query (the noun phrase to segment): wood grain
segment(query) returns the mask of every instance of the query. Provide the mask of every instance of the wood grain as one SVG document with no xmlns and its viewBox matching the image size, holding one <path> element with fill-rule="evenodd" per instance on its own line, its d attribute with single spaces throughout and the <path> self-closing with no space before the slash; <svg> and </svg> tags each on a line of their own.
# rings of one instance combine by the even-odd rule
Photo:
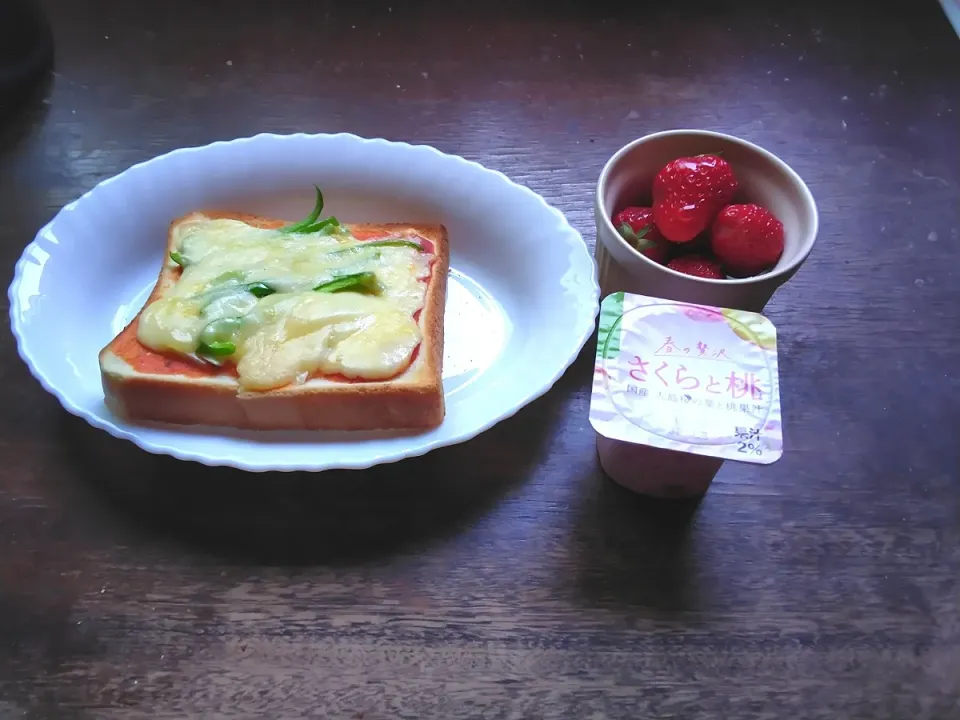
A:
<svg viewBox="0 0 960 720">
<path fill-rule="evenodd" d="M 47 0 L 57 51 L 56 74 L 43 94 L 0 131 L 0 258 L 9 272 L 26 243 L 62 205 L 132 164 L 173 148 L 266 131 L 340 131 L 427 143 L 503 171 L 561 208 L 592 245 L 592 193 L 601 165 L 623 142 L 654 130 L 686 126 L 730 131 L 777 152 L 805 178 L 819 203 L 822 228 L 816 249 L 800 273 L 774 297 L 766 312 L 779 328 L 787 452 L 770 468 L 726 465 L 700 504 L 658 503 L 633 496 L 601 477 L 587 420 L 591 346 L 551 393 L 471 443 L 370 472 L 249 476 L 146 455 L 71 418 L 28 375 L 7 332 L 0 349 L 0 718 L 662 718 L 960 718 L 960 255 L 960 44 L 936 3 L 861 9 L 839 3 L 611 3 L 320 2 Z"/>
</svg>

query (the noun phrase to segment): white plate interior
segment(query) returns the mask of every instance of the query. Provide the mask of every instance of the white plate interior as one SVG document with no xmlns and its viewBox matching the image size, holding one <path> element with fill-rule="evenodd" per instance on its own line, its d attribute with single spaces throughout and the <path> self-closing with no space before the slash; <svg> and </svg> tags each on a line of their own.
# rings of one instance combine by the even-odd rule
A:
<svg viewBox="0 0 960 720">
<path fill-rule="evenodd" d="M 132 440 L 145 449 L 212 464 L 227 464 L 251 470 L 358 468 L 418 454 L 472 437 L 545 392 L 571 363 L 593 329 L 598 297 L 593 262 L 579 234 L 537 195 L 480 166 L 429 148 L 349 136 L 263 136 L 177 151 L 134 167 L 101 185 L 62 211 L 25 251 L 10 290 L 12 324 L 24 359 L 41 382 L 72 412 L 116 436 Z M 207 428 L 144 427 L 129 425 L 111 415 L 104 405 L 96 354 L 140 310 L 161 265 L 167 226 L 173 218 L 195 209 L 220 208 L 289 219 L 301 218 L 312 205 L 314 182 L 324 191 L 327 212 L 345 221 L 443 222 L 450 234 L 451 266 L 445 321 L 444 383 L 448 413 L 442 426 L 427 433 L 348 433 L 246 432 Z"/>
</svg>

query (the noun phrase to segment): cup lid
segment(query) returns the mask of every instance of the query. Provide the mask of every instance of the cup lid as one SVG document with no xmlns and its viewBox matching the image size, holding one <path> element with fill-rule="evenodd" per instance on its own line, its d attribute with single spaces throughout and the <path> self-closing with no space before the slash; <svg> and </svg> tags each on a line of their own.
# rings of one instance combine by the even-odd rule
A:
<svg viewBox="0 0 960 720">
<path fill-rule="evenodd" d="M 765 317 L 752 312 L 685 303 L 620 292 L 607 296 L 601 304 L 600 324 L 589 419 L 597 433 L 614 440 L 739 461 L 768 464 L 780 459 L 783 449 L 775 326 Z"/>
</svg>

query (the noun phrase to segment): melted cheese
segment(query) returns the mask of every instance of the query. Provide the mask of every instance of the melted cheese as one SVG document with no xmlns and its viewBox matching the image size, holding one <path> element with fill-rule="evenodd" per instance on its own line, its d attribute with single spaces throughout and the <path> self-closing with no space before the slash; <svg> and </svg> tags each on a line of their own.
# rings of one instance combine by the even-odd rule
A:
<svg viewBox="0 0 960 720">
<path fill-rule="evenodd" d="M 146 307 L 139 320 L 138 340 L 155 351 L 193 355 L 209 337 L 232 343 L 237 349 L 223 361 L 236 363 L 240 385 L 247 390 L 266 390 L 300 382 L 317 373 L 367 380 L 388 379 L 405 369 L 422 338 L 414 314 L 423 307 L 432 256 L 410 247 L 366 247 L 343 230 L 335 234 L 287 234 L 228 219 L 205 219 L 179 225 L 173 242 L 187 263 L 177 283 L 160 299 Z M 361 272 L 374 272 L 380 290 L 375 294 L 347 291 L 331 293 L 313 291 L 317 286 L 341 276 Z M 249 290 L 252 283 L 264 283 L 276 292 L 260 299 Z"/>
</svg>

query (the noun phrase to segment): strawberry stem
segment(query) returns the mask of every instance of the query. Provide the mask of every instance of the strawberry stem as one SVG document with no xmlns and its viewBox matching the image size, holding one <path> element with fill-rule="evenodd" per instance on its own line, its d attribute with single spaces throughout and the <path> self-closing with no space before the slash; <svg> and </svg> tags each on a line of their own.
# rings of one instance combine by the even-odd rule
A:
<svg viewBox="0 0 960 720">
<path fill-rule="evenodd" d="M 629 244 L 639 251 L 643 251 L 652 247 L 656 244 L 646 237 L 650 230 L 650 226 L 643 227 L 638 231 L 634 231 L 628 223 L 622 223 L 619 228 L 619 232 Z"/>
<path fill-rule="evenodd" d="M 635 246 L 638 251 L 641 251 L 649 249 L 655 246 L 654 242 L 646 237 L 650 230 L 649 226 L 642 228 L 640 232 L 636 233 L 636 239 Z"/>
<path fill-rule="evenodd" d="M 618 230 L 622 237 L 629 243 L 633 243 L 637 239 L 637 235 L 628 223 L 624 222 L 619 226 Z"/>
</svg>

